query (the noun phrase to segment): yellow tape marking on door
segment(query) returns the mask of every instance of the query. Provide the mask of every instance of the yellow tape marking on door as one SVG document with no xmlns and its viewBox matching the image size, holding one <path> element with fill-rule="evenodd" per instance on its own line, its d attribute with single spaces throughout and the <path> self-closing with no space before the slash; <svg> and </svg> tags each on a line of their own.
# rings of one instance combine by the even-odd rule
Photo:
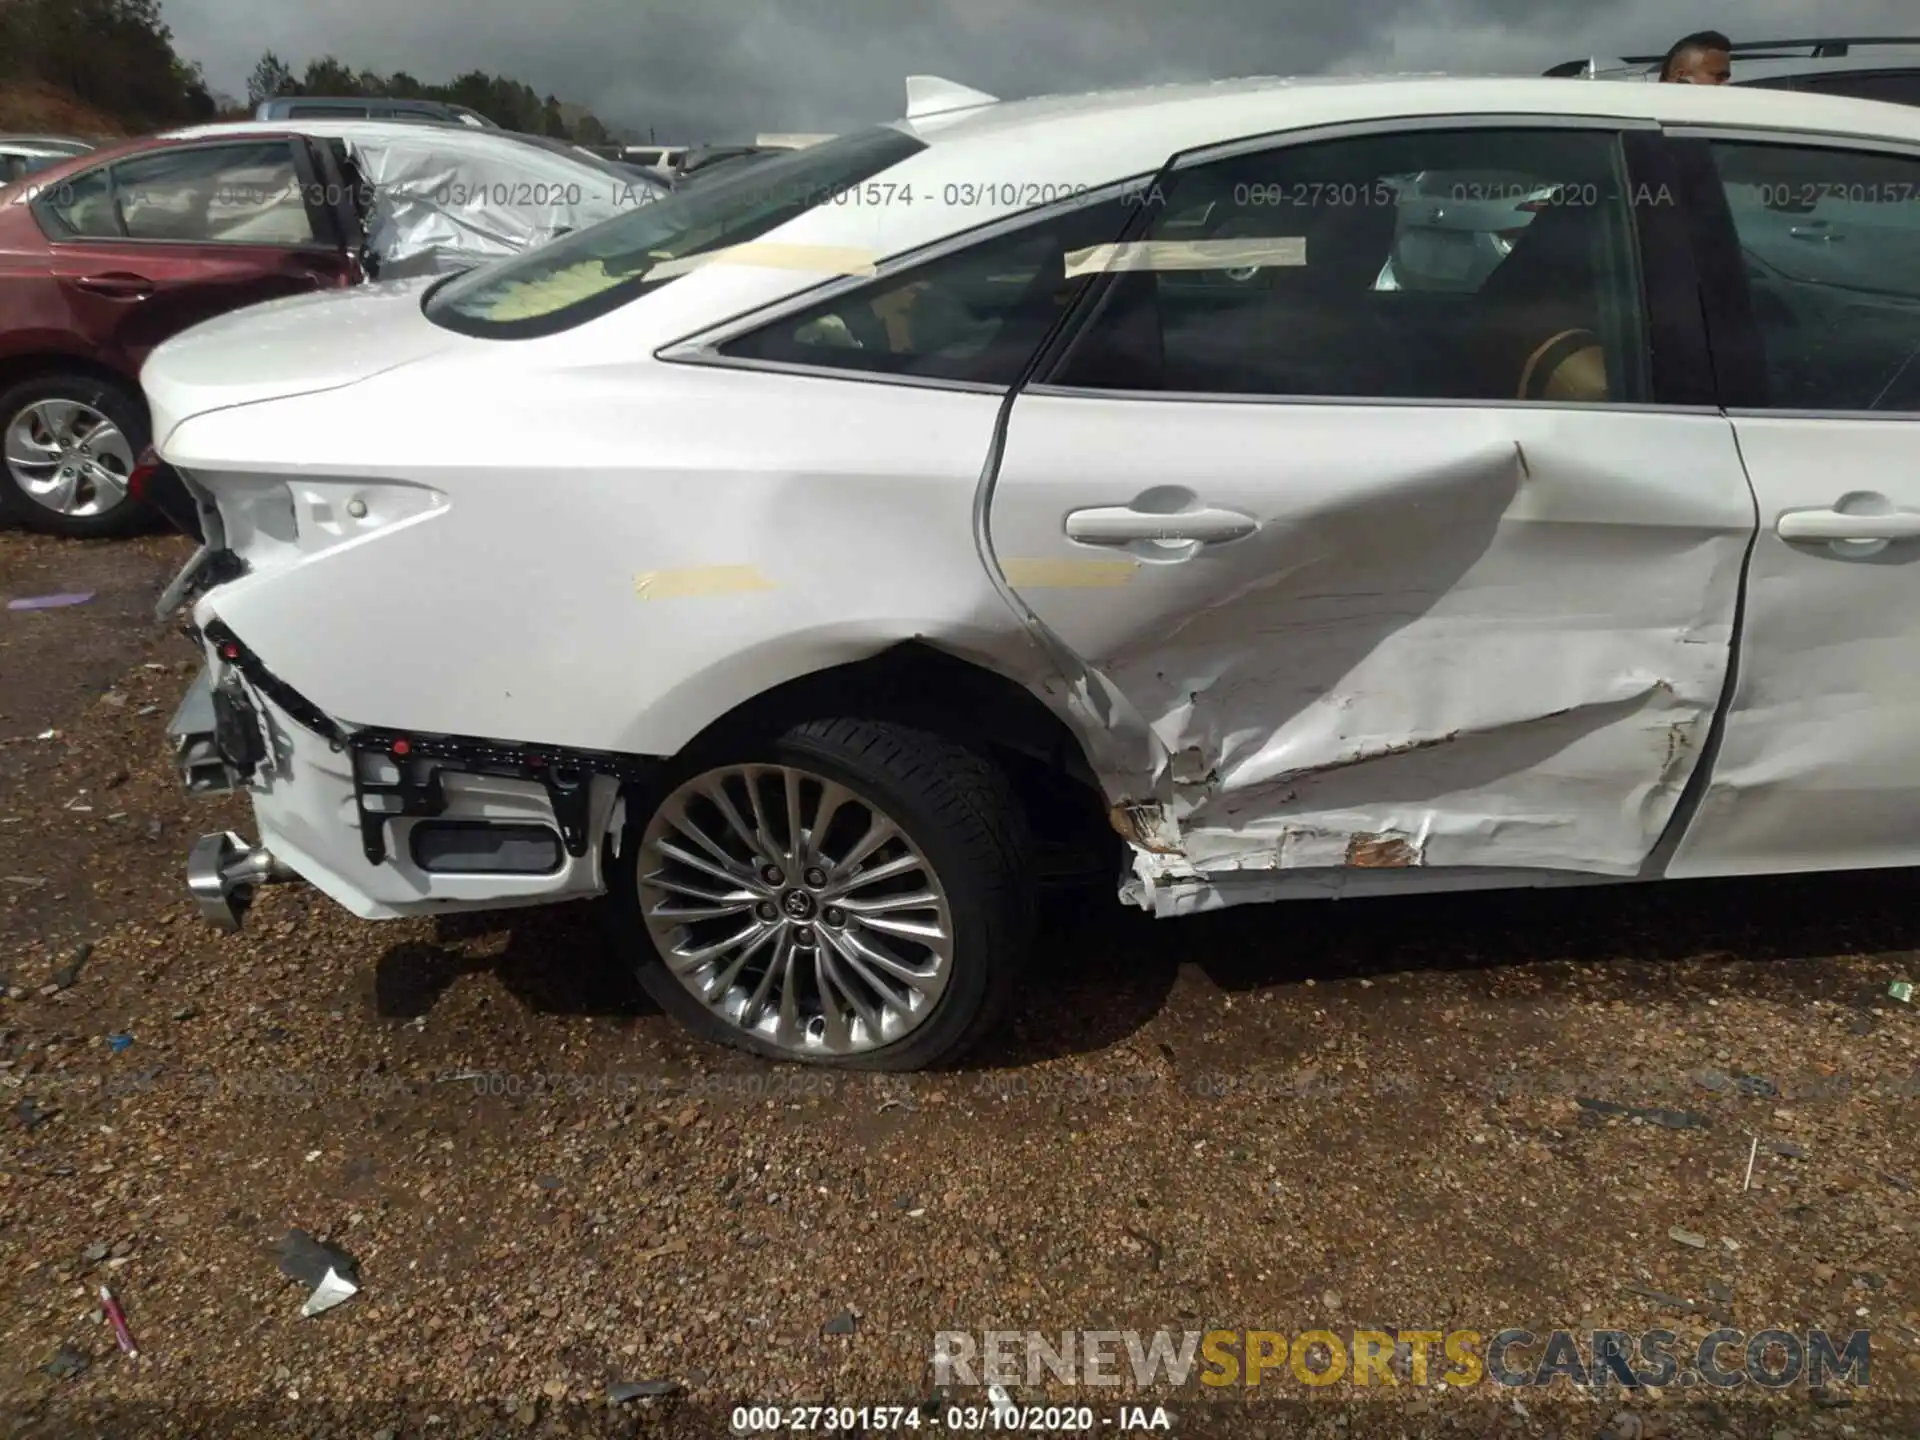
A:
<svg viewBox="0 0 1920 1440">
<path fill-rule="evenodd" d="M 636 577 L 635 592 L 641 600 L 704 598 L 771 590 L 777 587 L 754 565 L 724 565 L 644 572 Z"/>
</svg>

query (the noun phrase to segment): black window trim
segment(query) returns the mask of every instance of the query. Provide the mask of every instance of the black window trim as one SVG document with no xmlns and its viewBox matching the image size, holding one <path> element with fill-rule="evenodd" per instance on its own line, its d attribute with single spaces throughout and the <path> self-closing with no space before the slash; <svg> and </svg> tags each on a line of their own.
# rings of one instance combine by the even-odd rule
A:
<svg viewBox="0 0 1920 1440">
<path fill-rule="evenodd" d="M 1723 283 L 1703 286 L 1709 341 L 1716 369 L 1722 374 L 1722 400 L 1725 413 L 1734 418 L 1920 422 L 1920 410 L 1879 410 L 1779 408 L 1767 406 L 1765 375 L 1754 365 L 1741 370 L 1741 358 L 1759 355 L 1758 330 L 1732 213 L 1708 147 L 1714 143 L 1764 143 L 1799 149 L 1841 149 L 1920 162 L 1920 141 L 1770 126 L 1721 126 L 1669 124 L 1663 128 L 1676 153 L 1698 155 L 1695 166 L 1704 168 L 1695 213 L 1695 240 L 1701 271 Z"/>
<path fill-rule="evenodd" d="M 282 142 L 288 144 L 314 239 L 298 244 L 240 240 L 176 239 L 125 235 L 97 236 L 73 234 L 58 216 L 44 191 L 30 202 L 30 209 L 45 240 L 55 247 L 98 245 L 174 248 L 222 247 L 245 251 L 274 250 L 339 254 L 345 241 L 337 236 L 337 220 L 324 199 L 327 182 L 312 138 L 295 133 L 269 133 L 238 137 L 212 137 L 124 155 L 73 173 L 47 189 L 67 188 L 104 171 L 117 198 L 119 167 L 159 156 Z"/>
<path fill-rule="evenodd" d="M 1021 394 L 1163 403 L 1380 408 L 1507 408 L 1626 413 L 1719 413 L 1717 399 L 1662 400 L 1663 377 L 1673 371 L 1655 361 L 1657 335 L 1677 335 L 1686 323 L 1670 316 L 1667 325 L 1656 326 L 1651 294 L 1647 227 L 1652 221 L 1637 207 L 1632 239 L 1642 292 L 1640 324 L 1652 393 L 1646 400 L 1578 404 L 1560 401 L 1486 398 L 1286 395 L 1108 389 L 1051 384 L 1037 379 L 1021 387 Z M 1640 116 L 1473 112 L 1407 115 L 1267 132 L 1176 153 L 1166 171 L 1169 175 L 1245 155 L 1354 138 L 1423 130 L 1574 130 L 1610 134 L 1624 147 L 1630 187 L 1643 181 L 1632 165 L 1636 146 L 1628 143 L 1629 135 L 1658 140 L 1661 122 Z M 1033 374 L 1043 376 L 1076 340 L 1090 318 L 1098 314 L 1100 296 L 1115 278 L 1103 276 L 1100 290 L 1087 292 L 1076 306 L 1075 323 L 1058 334 Z M 1654 232 L 1662 243 L 1662 297 L 1688 285 L 1689 272 L 1674 274 L 1671 237 L 1663 230 Z M 1704 354 L 1704 335 L 1679 340 L 1696 357 Z"/>
</svg>

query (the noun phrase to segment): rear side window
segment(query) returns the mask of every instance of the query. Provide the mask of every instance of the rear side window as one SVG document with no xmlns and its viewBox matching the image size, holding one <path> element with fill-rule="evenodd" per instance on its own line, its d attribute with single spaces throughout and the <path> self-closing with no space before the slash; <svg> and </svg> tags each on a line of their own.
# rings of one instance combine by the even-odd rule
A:
<svg viewBox="0 0 1920 1440">
<path fill-rule="evenodd" d="M 738 359 L 907 377 L 1011 385 L 1092 272 L 1078 261 L 1116 239 L 1136 209 L 1115 199 L 1085 205 L 935 259 L 729 342 L 719 353 Z"/>
<path fill-rule="evenodd" d="M 1771 408 L 1824 411 L 1920 411 L 1920 158 L 1836 148 L 1724 141 L 1712 148 L 1745 264 Z"/>
<path fill-rule="evenodd" d="M 1878 72 L 1850 74 L 1842 72 L 1804 78 L 1798 88 L 1813 92 L 1910 105 L 1920 105 L 1920 71 Z"/>
<path fill-rule="evenodd" d="M 49 188 L 41 208 L 71 238 L 294 246 L 316 243 L 316 235 L 290 145 L 283 141 L 257 142 L 166 151 L 118 162 Z"/>
<path fill-rule="evenodd" d="M 1278 147 L 1195 166 L 1157 183 L 1148 210 L 1152 222 L 1049 382 L 1087 388 L 1183 394 L 1605 404 L 1643 401 L 1650 385 L 1633 207 L 1618 135 L 1601 130 L 1474 128 L 1454 131 L 1425 128 Z"/>
</svg>

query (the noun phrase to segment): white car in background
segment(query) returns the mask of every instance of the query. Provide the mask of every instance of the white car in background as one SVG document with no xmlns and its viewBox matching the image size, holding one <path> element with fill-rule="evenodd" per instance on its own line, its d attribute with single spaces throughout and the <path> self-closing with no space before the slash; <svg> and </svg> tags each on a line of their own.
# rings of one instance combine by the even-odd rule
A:
<svg viewBox="0 0 1920 1440">
<path fill-rule="evenodd" d="M 658 198 L 670 187 L 569 143 L 499 129 L 421 120 L 305 117 L 297 114 L 281 119 L 218 123 L 171 132 L 174 139 L 294 133 L 328 142 L 345 169 L 357 174 L 362 220 L 375 275 L 388 280 L 460 269 L 520 252 Z"/>
<path fill-rule="evenodd" d="M 160 452 L 198 497 L 208 539 L 161 607 L 188 606 L 209 667 L 172 726 L 190 784 L 249 792 L 261 839 L 216 833 L 194 847 L 188 881 L 208 917 L 235 925 L 253 886 L 297 874 L 368 919 L 608 895 L 650 994 L 698 1032 L 779 1059 L 897 1069 L 949 1063 L 984 1033 L 1027 972 L 1038 837 L 1104 833 L 1124 851 L 1121 896 L 1161 917 L 1284 898 L 1904 866 L 1920 862 L 1920 669 L 1912 664 L 1920 506 L 1920 111 L 1795 94 L 1542 80 L 1247 81 L 1015 103 L 916 78 L 906 119 L 726 174 L 523 256 L 443 280 L 300 298 L 209 323 L 163 347 L 144 372 Z M 1541 208 L 1483 274 L 1378 283 L 1402 224 L 1395 178 L 1430 173 L 1580 201 Z M 1890 236 L 1849 272 L 1748 270 L 1742 253 L 1816 191 L 1838 189 Z"/>
</svg>

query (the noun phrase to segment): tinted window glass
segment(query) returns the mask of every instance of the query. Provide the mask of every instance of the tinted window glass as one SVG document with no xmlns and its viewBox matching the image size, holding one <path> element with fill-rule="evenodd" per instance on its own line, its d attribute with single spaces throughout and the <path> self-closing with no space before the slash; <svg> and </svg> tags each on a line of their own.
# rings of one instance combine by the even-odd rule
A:
<svg viewBox="0 0 1920 1440">
<path fill-rule="evenodd" d="M 124 235 L 114 203 L 111 169 L 101 167 L 48 185 L 41 195 L 41 214 L 52 221 L 52 231 L 70 238 L 120 238 Z"/>
<path fill-rule="evenodd" d="M 1264 151 L 1180 172 L 1147 201 L 1158 212 L 1141 249 L 1108 287 L 1099 313 L 1051 378 L 1057 383 L 1137 390 L 1294 396 L 1531 400 L 1577 403 L 1639 400 L 1647 389 L 1631 209 L 1615 135 L 1596 132 L 1474 129 L 1372 136 Z"/>
<path fill-rule="evenodd" d="M 1089 282 L 1085 271 L 1068 272 L 1071 258 L 1117 238 L 1131 212 L 1117 200 L 1086 205 L 980 242 L 843 295 L 826 304 L 782 320 L 722 347 L 722 354 L 747 359 L 916 377 L 1010 385 L 1047 335 L 1079 286 Z"/>
<path fill-rule="evenodd" d="M 1799 88 L 1816 92 L 1911 105 L 1920 105 L 1920 71 L 1878 72 L 1859 74 L 1836 73 L 1803 79 Z"/>
<path fill-rule="evenodd" d="M 552 333 L 606 312 L 685 271 L 671 263 L 758 239 L 850 187 L 872 178 L 924 148 L 924 143 L 892 128 L 880 127 L 733 172 L 671 194 L 540 248 L 457 276 L 433 290 L 426 303 L 426 315 L 437 323 L 471 334 L 508 336 Z"/>
<path fill-rule="evenodd" d="M 1745 263 L 1763 352 L 1769 403 L 1780 409 L 1920 411 L 1920 159 L 1855 151 L 1725 142 L 1713 147 Z"/>
<path fill-rule="evenodd" d="M 124 161 L 113 167 L 116 202 L 125 234 L 133 239 L 245 244 L 300 245 L 313 243 L 315 237 L 290 147 L 284 142 L 272 141 L 165 152 Z"/>
</svg>

